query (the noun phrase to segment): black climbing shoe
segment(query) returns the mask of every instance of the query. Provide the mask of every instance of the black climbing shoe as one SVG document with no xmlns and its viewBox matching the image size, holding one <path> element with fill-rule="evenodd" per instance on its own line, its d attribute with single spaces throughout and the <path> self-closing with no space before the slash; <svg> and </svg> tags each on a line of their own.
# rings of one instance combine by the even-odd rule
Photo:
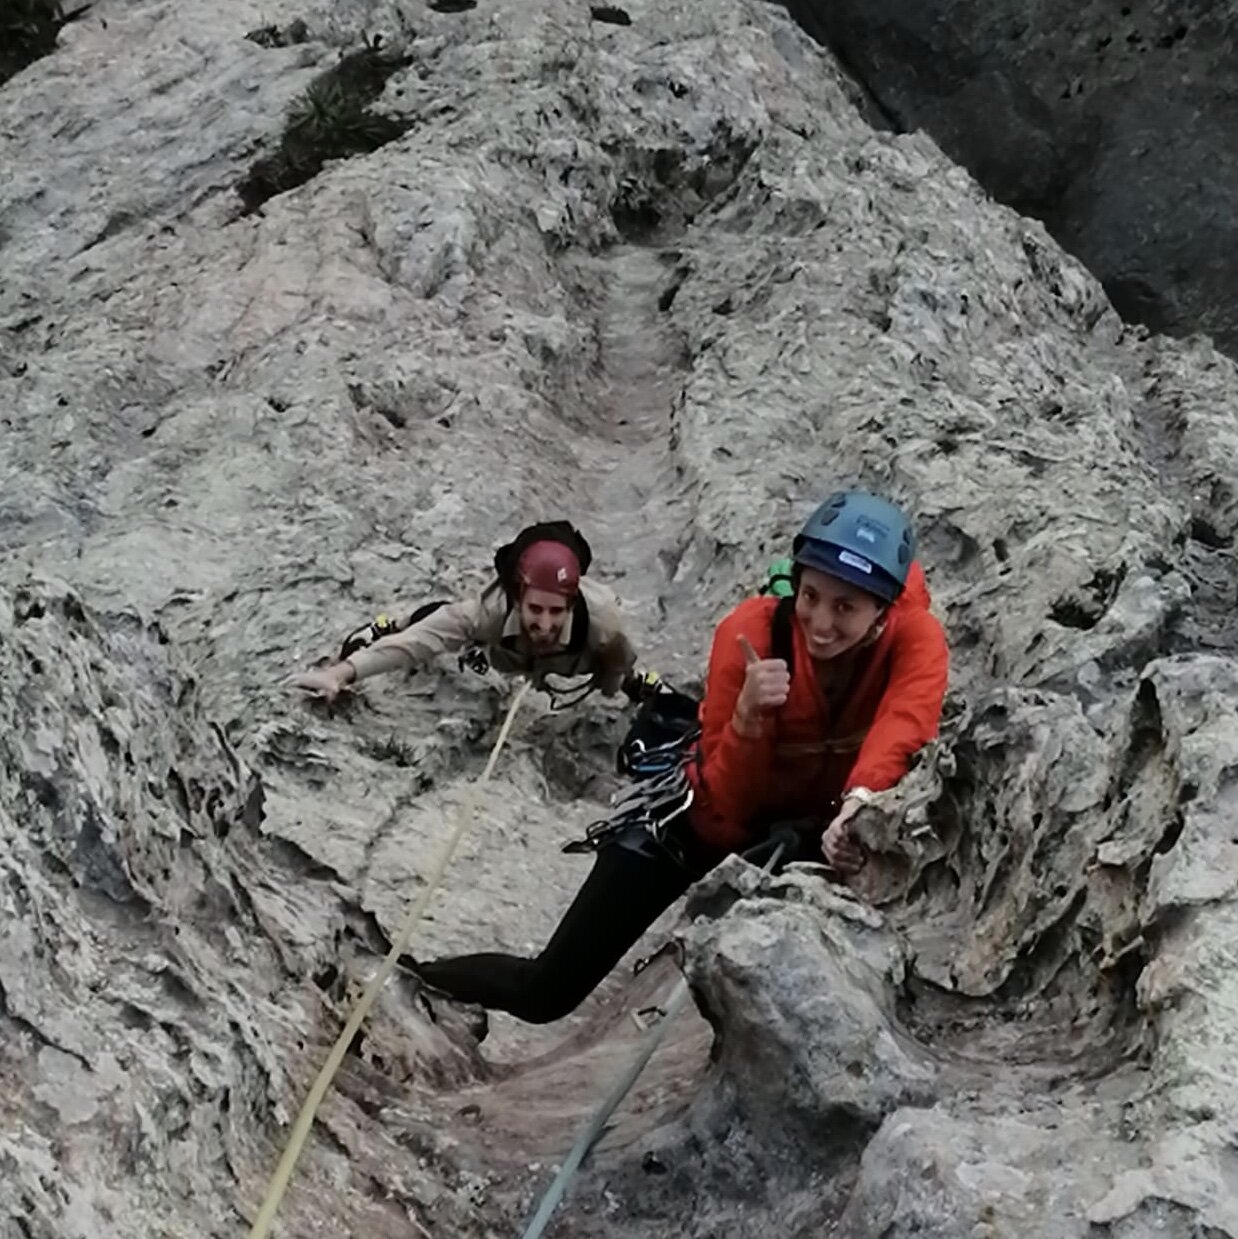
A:
<svg viewBox="0 0 1238 1239">
<path fill-rule="evenodd" d="M 487 1037 L 489 1030 L 489 1020 L 487 1010 L 474 1004 L 460 1002 L 449 993 L 427 982 L 418 971 L 418 963 L 413 956 L 406 953 L 398 957 L 397 969 L 414 986 L 414 994 L 432 1024 L 441 1024 L 439 1007 L 447 1003 L 463 1024 L 466 1032 L 479 1044 Z"/>
</svg>

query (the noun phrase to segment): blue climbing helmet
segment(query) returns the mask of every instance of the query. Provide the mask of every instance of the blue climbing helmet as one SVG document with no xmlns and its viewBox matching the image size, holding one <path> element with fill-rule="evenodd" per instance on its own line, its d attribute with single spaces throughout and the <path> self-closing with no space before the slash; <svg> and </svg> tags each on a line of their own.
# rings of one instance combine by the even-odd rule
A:
<svg viewBox="0 0 1238 1239">
<path fill-rule="evenodd" d="M 815 569 L 859 587 L 888 603 L 894 602 L 902 592 L 915 552 L 915 536 L 907 517 L 892 503 L 868 493 L 854 491 L 834 493 L 820 505 L 805 524 L 792 545 L 795 564 Z"/>
</svg>

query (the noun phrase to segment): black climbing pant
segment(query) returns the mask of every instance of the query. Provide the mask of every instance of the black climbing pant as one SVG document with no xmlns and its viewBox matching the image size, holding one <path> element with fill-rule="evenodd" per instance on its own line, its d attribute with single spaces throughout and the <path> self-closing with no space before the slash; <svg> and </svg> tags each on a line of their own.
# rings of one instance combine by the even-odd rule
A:
<svg viewBox="0 0 1238 1239">
<path fill-rule="evenodd" d="M 653 845 L 637 850 L 617 841 L 599 849 L 593 868 L 544 949 L 535 959 L 491 952 L 462 956 L 416 965 L 416 971 L 425 981 L 456 999 L 507 1012 L 529 1023 L 548 1023 L 568 1015 L 597 987 L 644 932 L 691 884 L 721 860 L 724 854 L 693 845 L 687 867 Z"/>
</svg>

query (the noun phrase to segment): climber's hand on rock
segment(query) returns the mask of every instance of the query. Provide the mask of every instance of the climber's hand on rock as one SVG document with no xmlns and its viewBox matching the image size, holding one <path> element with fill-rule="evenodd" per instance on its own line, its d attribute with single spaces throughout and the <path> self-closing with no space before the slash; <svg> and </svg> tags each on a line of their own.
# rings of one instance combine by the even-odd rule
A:
<svg viewBox="0 0 1238 1239">
<path fill-rule="evenodd" d="M 331 703 L 354 677 L 354 669 L 350 663 L 342 662 L 329 667 L 291 674 L 284 682 L 285 687 L 300 690 L 320 697 Z"/>
<path fill-rule="evenodd" d="M 863 848 L 852 835 L 849 823 L 861 806 L 861 801 L 845 800 L 840 811 L 827 827 L 822 839 L 822 852 L 827 864 L 841 874 L 845 876 L 857 873 L 863 868 L 866 859 Z"/>
<path fill-rule="evenodd" d="M 746 661 L 745 680 L 736 704 L 735 712 L 737 728 L 742 731 L 760 725 L 761 716 L 768 711 L 781 707 L 788 699 L 790 687 L 790 675 L 786 662 L 780 659 L 761 659 L 745 636 L 741 635 L 739 639 Z"/>
</svg>

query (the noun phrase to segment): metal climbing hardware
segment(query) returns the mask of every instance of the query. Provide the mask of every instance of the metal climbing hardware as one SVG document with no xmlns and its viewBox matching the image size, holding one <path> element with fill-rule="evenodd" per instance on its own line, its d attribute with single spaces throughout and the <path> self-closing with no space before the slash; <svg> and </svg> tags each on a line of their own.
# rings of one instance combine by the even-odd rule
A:
<svg viewBox="0 0 1238 1239">
<path fill-rule="evenodd" d="M 461 671 L 469 670 L 479 675 L 484 675 L 490 670 L 490 664 L 489 659 L 484 648 L 480 646 L 472 646 L 463 651 L 458 658 L 458 665 Z"/>
<path fill-rule="evenodd" d="M 563 847 L 565 853 L 591 852 L 610 842 L 633 833 L 646 835 L 658 843 L 665 843 L 672 824 L 684 815 L 693 802 L 695 793 L 681 757 L 658 773 L 644 777 L 635 787 L 617 795 L 612 801 L 612 810 L 606 817 L 593 823 L 587 828 L 585 838 L 573 841 Z"/>
<path fill-rule="evenodd" d="M 638 705 L 660 690 L 662 679 L 658 672 L 651 670 L 642 671 L 632 670 L 625 678 L 622 685 L 622 690 L 634 704 Z"/>
<path fill-rule="evenodd" d="M 640 736 L 629 737 L 621 751 L 622 772 L 628 774 L 638 781 L 656 778 L 682 766 L 700 732 L 695 729 L 671 740 L 660 743 L 648 743 Z"/>
<path fill-rule="evenodd" d="M 385 613 L 381 613 L 371 622 L 361 626 L 349 633 L 343 641 L 338 661 L 344 661 L 362 649 L 366 648 L 382 637 L 400 630 L 403 626 Z"/>
<path fill-rule="evenodd" d="M 640 678 L 640 695 L 632 699 L 638 701 L 638 709 L 619 748 L 616 761 L 617 772 L 639 779 L 660 773 L 674 764 L 676 757 L 685 758 L 700 733 L 698 722 L 699 703 L 696 698 L 675 689 L 660 678 L 654 679 L 647 675 Z"/>
<path fill-rule="evenodd" d="M 418 607 L 402 623 L 385 613 L 380 613 L 371 623 L 360 626 L 348 634 L 343 643 L 338 661 L 344 661 L 359 651 L 368 647 L 381 638 L 404 630 L 426 618 L 443 607 L 449 605 L 448 600 L 436 600 Z"/>
</svg>

